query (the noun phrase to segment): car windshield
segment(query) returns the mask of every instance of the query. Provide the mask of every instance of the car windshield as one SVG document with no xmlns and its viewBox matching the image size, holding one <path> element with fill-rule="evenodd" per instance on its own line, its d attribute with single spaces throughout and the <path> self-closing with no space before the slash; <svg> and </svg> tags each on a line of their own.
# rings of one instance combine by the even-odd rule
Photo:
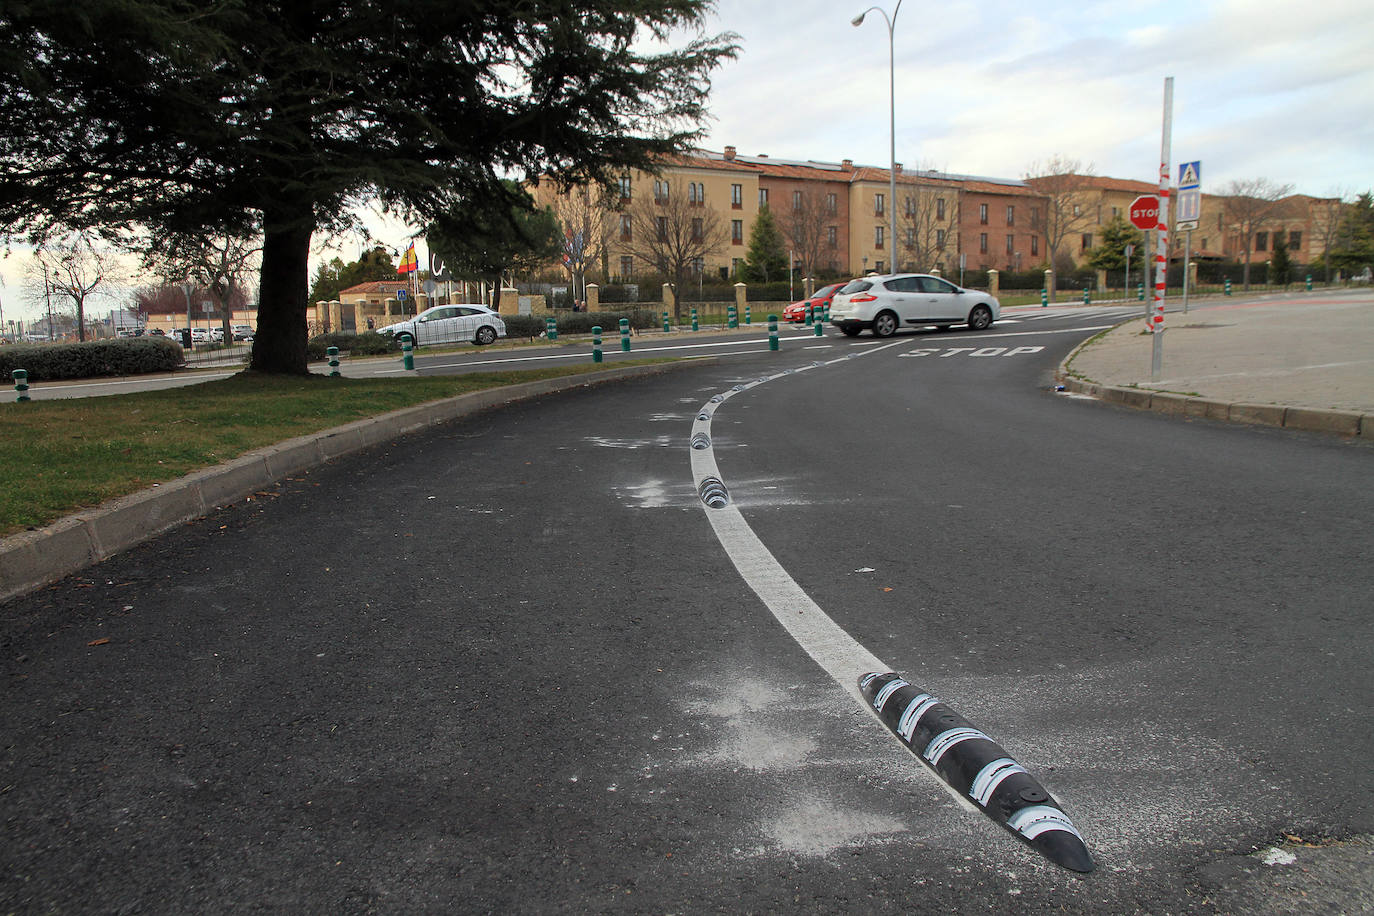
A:
<svg viewBox="0 0 1374 916">
<path fill-rule="evenodd" d="M 871 289 L 872 285 L 869 281 L 856 279 L 845 285 L 840 291 L 841 293 L 848 294 L 863 292 Z"/>
</svg>

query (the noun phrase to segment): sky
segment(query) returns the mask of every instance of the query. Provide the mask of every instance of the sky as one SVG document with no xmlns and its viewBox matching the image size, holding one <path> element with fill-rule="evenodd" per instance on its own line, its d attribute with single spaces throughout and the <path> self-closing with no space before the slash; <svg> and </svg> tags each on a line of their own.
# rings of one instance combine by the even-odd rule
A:
<svg viewBox="0 0 1374 916">
<path fill-rule="evenodd" d="M 1374 71 L 1369 53 L 1368 0 L 1313 0 L 1299 6 L 1277 0 L 1109 0 L 1102 2 L 947 0 L 939 4 L 885 0 L 882 10 L 897 13 L 893 35 L 896 160 L 906 167 L 1017 180 L 1056 155 L 1076 160 L 1099 175 L 1157 182 L 1160 167 L 1165 77 L 1174 77 L 1171 175 L 1182 161 L 1200 161 L 1203 193 L 1219 193 L 1230 181 L 1263 178 L 1312 196 L 1347 196 L 1374 188 Z M 889 161 L 888 27 L 876 9 L 856 28 L 849 21 L 866 9 L 864 0 L 719 0 L 705 30 L 737 33 L 742 51 L 713 75 L 705 149 L 735 146 L 741 154 L 886 166 Z M 22 291 L 24 251 L 0 259 L 0 308 L 5 319 L 37 316 Z M 409 228 L 374 215 L 368 221 L 375 236 L 397 252 L 406 246 Z M 328 257 L 357 258 L 357 241 L 317 239 L 311 268 Z M 116 305 L 97 299 L 96 310 Z"/>
</svg>

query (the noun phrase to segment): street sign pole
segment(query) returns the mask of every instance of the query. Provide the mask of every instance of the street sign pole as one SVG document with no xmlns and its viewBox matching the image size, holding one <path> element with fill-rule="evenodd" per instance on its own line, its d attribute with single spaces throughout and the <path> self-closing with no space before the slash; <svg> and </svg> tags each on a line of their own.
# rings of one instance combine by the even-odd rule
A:
<svg viewBox="0 0 1374 916">
<path fill-rule="evenodd" d="M 1157 230 L 1158 241 L 1156 259 L 1156 273 L 1152 335 L 1153 344 L 1152 348 L 1151 381 L 1158 381 L 1162 370 L 1165 299 L 1168 261 L 1168 225 L 1172 114 L 1173 92 L 1173 78 L 1168 76 L 1165 80 L 1161 159 L 1159 178 L 1159 222 Z"/>
<path fill-rule="evenodd" d="M 1191 264 L 1191 232 L 1197 228 L 1200 218 L 1201 201 L 1200 196 L 1200 160 L 1180 164 L 1178 185 L 1179 202 L 1177 228 L 1185 233 L 1185 250 L 1183 292 L 1183 314 L 1188 313 Z"/>
</svg>

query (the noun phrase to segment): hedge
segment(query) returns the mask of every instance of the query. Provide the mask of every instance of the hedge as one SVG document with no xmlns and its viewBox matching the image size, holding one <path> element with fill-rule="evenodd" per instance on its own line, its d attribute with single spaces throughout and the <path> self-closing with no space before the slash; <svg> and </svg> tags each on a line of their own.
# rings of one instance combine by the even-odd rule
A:
<svg viewBox="0 0 1374 916">
<path fill-rule="evenodd" d="M 317 335 L 308 341 L 308 358 L 312 360 L 326 359 L 328 347 L 338 347 L 341 352 L 356 356 L 383 355 L 400 351 L 400 344 L 390 335 L 381 334 L 374 331 L 366 331 L 361 333 L 347 332 L 336 332 Z"/>
<path fill-rule="evenodd" d="M 29 381 L 51 381 L 108 376 L 122 376 L 173 371 L 184 365 L 184 353 L 179 344 L 162 337 L 142 337 L 105 340 L 80 343 L 47 344 L 38 346 L 18 345 L 0 347 L 0 372 L 7 381 L 15 369 L 27 369 Z"/>
</svg>

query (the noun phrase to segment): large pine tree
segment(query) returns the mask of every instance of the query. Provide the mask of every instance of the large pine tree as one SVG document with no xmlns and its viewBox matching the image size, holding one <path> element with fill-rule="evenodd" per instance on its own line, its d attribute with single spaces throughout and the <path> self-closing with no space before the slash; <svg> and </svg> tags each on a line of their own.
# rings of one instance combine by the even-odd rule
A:
<svg viewBox="0 0 1374 916">
<path fill-rule="evenodd" d="M 263 237 L 258 329 L 251 366 L 266 372 L 305 373 L 308 258 L 313 233 L 348 226 L 354 206 L 374 197 L 418 225 L 465 207 L 510 212 L 501 178 L 607 181 L 623 167 L 649 168 L 657 154 L 685 147 L 699 137 L 712 69 L 735 52 L 732 35 L 699 37 L 672 51 L 646 52 L 644 38 L 700 26 L 713 0 L 593 0 L 589 2 L 400 0 L 382 4 L 366 0 L 43 0 L 5 4 L 0 16 L 0 234 L 37 240 L 68 228 L 96 229 L 111 236 L 147 228 L 186 233 L 259 231 Z"/>
</svg>

